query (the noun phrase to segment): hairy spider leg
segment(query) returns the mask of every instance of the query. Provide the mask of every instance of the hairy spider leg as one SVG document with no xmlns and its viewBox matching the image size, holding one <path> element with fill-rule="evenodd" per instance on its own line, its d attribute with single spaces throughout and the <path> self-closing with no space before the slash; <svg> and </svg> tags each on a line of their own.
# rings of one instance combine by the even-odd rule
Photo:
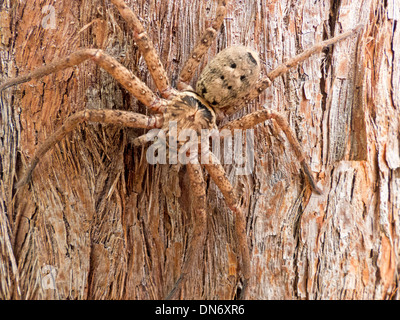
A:
<svg viewBox="0 0 400 320">
<path fill-rule="evenodd" d="M 148 143 L 149 141 L 149 137 L 147 134 L 147 133 L 138 137 L 131 139 L 132 144 L 137 147 L 142 146 Z"/>
<path fill-rule="evenodd" d="M 206 203 L 206 187 L 201 166 L 199 163 L 188 163 L 187 166 L 191 189 L 191 194 L 193 197 L 193 202 L 195 225 L 188 247 L 188 251 L 181 272 L 181 274 L 173 288 L 167 296 L 166 299 L 178 299 L 182 288 L 194 266 L 195 262 L 201 257 L 201 253 L 204 247 L 207 226 Z"/>
<path fill-rule="evenodd" d="M 285 134 L 295 154 L 297 159 L 300 163 L 310 185 L 313 191 L 314 192 L 319 195 L 322 194 L 322 190 L 318 188 L 307 163 L 305 160 L 306 159 L 303 150 L 289 124 L 283 115 L 276 112 L 263 109 L 249 114 L 242 117 L 236 120 L 229 122 L 219 129 L 221 130 L 226 129 L 231 130 L 232 134 L 234 129 L 239 129 L 244 130 L 252 128 L 258 124 L 270 119 L 274 120 Z"/>
<path fill-rule="evenodd" d="M 217 157 L 210 151 L 209 153 L 210 159 L 208 164 L 204 164 L 204 166 L 222 193 L 228 206 L 234 214 L 235 218 L 235 228 L 240 255 L 241 264 L 240 264 L 243 277 L 243 286 L 240 299 L 247 299 L 249 292 L 249 284 L 251 273 L 251 265 L 249 244 L 247 240 L 246 223 L 245 217 L 240 207 L 240 202 L 238 197 L 234 190 L 232 185 L 229 180 L 223 167 Z"/>
<path fill-rule="evenodd" d="M 149 38 L 148 35 L 136 14 L 127 5 L 123 0 L 111 0 L 112 2 L 117 8 L 121 15 L 133 32 L 135 42 L 143 56 L 158 90 L 164 98 L 169 98 L 177 93 L 171 86 L 165 70 L 156 51 L 152 42 Z"/>
<path fill-rule="evenodd" d="M 229 0 L 219 0 L 215 18 L 211 26 L 212 27 L 207 28 L 205 32 L 191 53 L 189 59 L 185 63 L 179 77 L 178 88 L 180 90 L 185 90 L 190 88 L 189 83 L 193 76 L 194 72 L 197 68 L 202 58 L 209 48 L 215 39 L 217 34 L 221 27 L 223 23 L 226 13 L 226 6 Z"/>
<path fill-rule="evenodd" d="M 40 160 L 53 146 L 59 142 L 70 132 L 83 122 L 89 122 L 109 124 L 115 124 L 133 128 L 147 128 L 145 129 L 160 128 L 162 125 L 162 116 L 158 115 L 148 116 L 128 111 L 112 110 L 108 109 L 104 110 L 99 110 L 87 109 L 76 113 L 67 118 L 63 125 L 54 133 L 40 146 L 36 152 L 23 176 L 15 186 L 16 189 L 26 184 L 30 181 L 33 171 Z"/>
<path fill-rule="evenodd" d="M 338 42 L 348 38 L 353 35 L 357 35 L 359 31 L 363 29 L 364 25 L 359 25 L 351 30 L 329 39 L 321 42 L 297 55 L 283 63 L 263 77 L 256 83 L 253 90 L 234 106 L 224 109 L 219 115 L 219 119 L 223 118 L 228 115 L 235 113 L 241 109 L 251 101 L 257 98 L 263 91 L 269 87 L 276 78 L 283 75 L 289 71 L 289 69 L 293 68 L 313 55 L 321 52 L 325 48 Z"/>
<path fill-rule="evenodd" d="M 82 49 L 64 58 L 55 61 L 49 64 L 43 66 L 27 74 L 9 80 L 0 85 L 0 92 L 8 87 L 42 77 L 49 74 L 77 65 L 89 59 L 93 60 L 98 65 L 109 73 L 114 78 L 134 96 L 151 110 L 162 113 L 167 105 L 166 101 L 158 97 L 139 79 L 131 72 L 122 65 L 115 59 L 99 49 Z"/>
</svg>

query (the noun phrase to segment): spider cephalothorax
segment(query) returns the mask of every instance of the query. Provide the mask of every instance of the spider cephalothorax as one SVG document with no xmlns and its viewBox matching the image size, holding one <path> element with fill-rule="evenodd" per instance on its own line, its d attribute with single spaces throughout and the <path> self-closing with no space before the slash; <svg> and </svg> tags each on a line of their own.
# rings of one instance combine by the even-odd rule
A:
<svg viewBox="0 0 400 320">
<path fill-rule="evenodd" d="M 164 131 L 168 134 L 171 123 L 175 123 L 177 128 L 177 134 L 179 135 L 182 130 L 193 130 L 196 134 L 200 136 L 202 130 L 212 130 L 217 128 L 216 123 L 216 116 L 214 110 L 209 106 L 208 102 L 196 93 L 189 91 L 177 93 L 168 105 L 166 112 L 164 114 L 164 121 L 162 129 Z M 176 136 L 174 140 L 178 140 Z"/>
<path fill-rule="evenodd" d="M 185 91 L 175 93 L 164 114 L 164 123 L 162 129 L 168 137 L 170 123 L 173 122 L 177 124 L 178 136 L 181 130 L 189 129 L 194 130 L 200 138 L 201 130 L 210 130 L 217 129 L 215 108 L 220 109 L 235 103 L 239 99 L 247 95 L 258 80 L 261 68 L 259 58 L 257 53 L 251 49 L 243 46 L 233 46 L 225 49 L 219 53 L 207 65 L 200 75 L 196 87 L 196 92 L 187 90 L 191 89 L 188 85 Z M 182 140 L 177 142 L 182 145 Z"/>
<path fill-rule="evenodd" d="M 219 0 L 216 17 L 192 52 L 181 72 L 177 86 L 180 91 L 173 88 L 170 84 L 165 70 L 152 43 L 135 13 L 121 0 L 111 0 L 133 31 L 134 39 L 145 60 L 160 95 L 155 94 L 136 76 L 113 58 L 101 50 L 95 49 L 83 49 L 72 54 L 66 58 L 56 61 L 27 74 L 7 81 L 0 86 L 0 91 L 17 84 L 74 66 L 89 59 L 105 70 L 153 113 L 148 116 L 128 111 L 88 109 L 77 112 L 64 121 L 63 125 L 38 148 L 24 175 L 16 185 L 17 189 L 30 181 L 33 170 L 45 153 L 81 123 L 87 122 L 104 123 L 136 128 L 161 129 L 173 141 L 183 144 L 186 140 L 179 140 L 180 134 L 186 129 L 200 136 L 202 130 L 214 131 L 248 129 L 269 119 L 274 120 L 285 133 L 313 191 L 317 193 L 323 192 L 317 187 L 302 149 L 284 116 L 266 109 L 262 109 L 218 127 L 216 120 L 239 110 L 241 106 L 257 96 L 271 85 L 272 81 L 315 53 L 321 52 L 325 47 L 354 34 L 357 28 L 320 43 L 280 65 L 266 75 L 259 77 L 261 68 L 257 53 L 250 49 L 242 46 L 231 47 L 224 50 L 207 65 L 200 76 L 195 91 L 189 84 L 195 70 L 214 39 L 224 20 L 228 0 Z M 240 207 L 240 202 L 219 160 L 213 153 L 209 152 L 201 165 L 198 160 L 186 163 L 190 182 L 194 214 L 196 221 L 180 276 L 167 298 L 177 298 L 204 244 L 206 233 L 206 194 L 203 167 L 222 192 L 227 204 L 234 214 L 239 259 L 243 285 L 242 295 L 247 298 L 249 290 L 249 282 L 252 276 L 250 254 L 246 230 L 246 220 Z M 135 144 L 142 144 L 148 141 L 147 135 L 135 139 Z M 173 135 L 170 126 L 172 122 L 177 126 Z M 196 145 L 201 141 L 195 140 Z"/>
<path fill-rule="evenodd" d="M 179 147 L 188 142 L 189 138 L 187 135 L 191 132 L 196 134 L 198 143 L 201 144 L 201 138 L 205 139 L 204 132 L 208 132 L 210 136 L 217 131 L 216 116 L 215 109 L 220 109 L 226 107 L 249 94 L 258 79 L 260 72 L 260 61 L 257 53 L 251 49 L 243 46 L 233 46 L 225 49 L 219 53 L 207 65 L 200 75 L 196 87 L 196 91 L 190 90 L 191 86 L 186 86 L 186 90 L 182 92 L 175 92 L 164 113 L 164 121 L 161 130 L 163 131 L 162 138 L 168 147 L 171 140 Z M 170 130 L 172 125 L 175 130 Z M 199 146 L 199 152 L 201 152 L 201 146 Z"/>
</svg>

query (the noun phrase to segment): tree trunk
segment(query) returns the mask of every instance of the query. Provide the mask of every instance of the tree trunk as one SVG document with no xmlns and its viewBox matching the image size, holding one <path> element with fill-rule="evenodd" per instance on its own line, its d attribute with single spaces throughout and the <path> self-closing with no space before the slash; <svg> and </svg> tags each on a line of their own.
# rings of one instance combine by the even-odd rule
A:
<svg viewBox="0 0 400 320">
<path fill-rule="evenodd" d="M 397 0 L 240 1 L 231 0 L 223 27 L 199 70 L 221 49 L 236 44 L 250 46 L 260 53 L 265 73 L 283 61 L 321 41 L 361 24 L 366 25 L 363 32 L 312 57 L 279 79 L 257 99 L 231 119 L 262 108 L 268 108 L 284 113 L 307 155 L 307 160 L 324 191 L 321 197 L 311 193 L 288 142 L 272 121 L 259 125 L 255 131 L 255 166 L 251 175 L 234 176 L 234 164 L 224 166 L 241 198 L 252 257 L 251 299 L 398 299 L 399 238 L 400 234 L 400 31 L 398 25 L 400 10 Z M 184 166 L 151 165 L 146 162 L 146 148 L 135 148 L 130 141 L 145 131 L 108 125 L 82 125 L 42 158 L 29 185 L 15 191 L 13 186 L 26 168 L 38 146 L 72 114 L 85 108 L 130 110 L 143 113 L 149 112 L 107 74 L 90 62 L 8 89 L 2 93 L 1 107 L 0 264 L 0 299 L 161 299 L 168 293 L 179 275 L 193 228 L 194 219 L 187 173 Z M 1 82 L 82 48 L 102 48 L 135 73 L 155 91 L 155 87 L 126 25 L 113 5 L 107 0 L 47 1 L 30 0 L 22 1 L 0 0 Z M 184 299 L 233 299 L 240 289 L 238 255 L 232 214 L 215 184 L 206 176 L 208 205 L 207 240 L 203 252 L 182 293 Z M 139 13 L 174 86 L 185 59 L 215 15 L 217 0 L 202 0 L 129 0 L 127 4 Z"/>
</svg>

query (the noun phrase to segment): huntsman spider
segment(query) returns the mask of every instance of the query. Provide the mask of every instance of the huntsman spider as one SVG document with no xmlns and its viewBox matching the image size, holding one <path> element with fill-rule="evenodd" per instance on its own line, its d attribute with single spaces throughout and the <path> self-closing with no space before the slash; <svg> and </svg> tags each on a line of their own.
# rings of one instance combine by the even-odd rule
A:
<svg viewBox="0 0 400 320">
<path fill-rule="evenodd" d="M 148 86 L 115 59 L 99 49 L 82 49 L 64 58 L 43 66 L 27 74 L 9 80 L 0 85 L 0 92 L 9 87 L 78 65 L 86 60 L 91 60 L 107 72 L 153 113 L 149 116 L 129 111 L 88 109 L 77 112 L 65 120 L 62 126 L 45 141 L 37 150 L 23 176 L 16 185 L 17 189 L 31 180 L 32 173 L 41 158 L 56 144 L 81 123 L 102 123 L 134 128 L 160 129 L 168 135 L 170 122 L 176 122 L 178 135 L 183 129 L 190 129 L 198 133 L 202 130 L 228 130 L 232 132 L 236 129 L 245 130 L 253 127 L 268 120 L 274 120 L 285 134 L 289 142 L 313 192 L 318 194 L 322 192 L 317 186 L 300 145 L 286 119 L 278 113 L 265 109 L 259 110 L 218 127 L 217 121 L 238 111 L 270 86 L 274 80 L 314 54 L 319 53 L 325 48 L 356 33 L 359 27 L 322 42 L 283 63 L 265 75 L 261 75 L 260 59 L 255 51 L 243 46 L 230 47 L 222 51 L 204 68 L 194 90 L 189 84 L 201 60 L 214 40 L 224 21 L 228 0 L 219 0 L 215 18 L 210 26 L 202 36 L 185 63 L 179 77 L 177 88 L 172 87 L 156 50 L 136 14 L 121 0 L 111 0 L 133 32 L 134 39 L 145 61 L 159 93 L 153 93 Z M 222 193 L 227 204 L 234 215 L 240 267 L 243 286 L 241 297 L 247 298 L 249 290 L 249 280 L 252 274 L 250 253 L 246 230 L 246 219 L 240 207 L 238 197 L 219 160 L 213 153 L 209 152 L 206 159 L 193 158 L 186 164 L 192 190 L 195 219 L 195 226 L 189 243 L 187 255 L 179 277 L 166 298 L 171 299 L 178 298 L 184 284 L 205 243 L 206 229 L 206 188 L 203 173 L 203 168 L 207 171 Z M 135 139 L 136 146 L 144 143 L 148 140 L 145 135 Z"/>
</svg>

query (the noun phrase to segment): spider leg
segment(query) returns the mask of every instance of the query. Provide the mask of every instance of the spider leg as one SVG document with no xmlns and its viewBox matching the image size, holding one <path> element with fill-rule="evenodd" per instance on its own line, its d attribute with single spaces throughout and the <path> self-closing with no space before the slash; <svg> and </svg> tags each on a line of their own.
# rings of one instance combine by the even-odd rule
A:
<svg viewBox="0 0 400 320">
<path fill-rule="evenodd" d="M 127 127 L 138 128 L 145 128 L 149 129 L 156 128 L 160 128 L 162 124 L 162 116 L 160 115 L 148 116 L 128 111 L 112 110 L 107 109 L 105 110 L 98 110 L 88 109 L 76 113 L 69 117 L 60 128 L 47 139 L 39 148 L 36 152 L 28 168 L 18 183 L 16 184 L 15 188 L 18 188 L 24 185 L 30 181 L 33 171 L 41 158 L 56 144 L 60 141 L 70 132 L 76 127 L 84 121 L 109 124 L 115 124 Z"/>
<path fill-rule="evenodd" d="M 139 146 L 145 145 L 146 143 L 150 141 L 147 134 L 144 134 L 142 135 L 131 140 L 131 141 L 134 145 L 138 147 Z"/>
<path fill-rule="evenodd" d="M 200 40 L 196 45 L 189 58 L 185 63 L 183 68 L 180 74 L 179 81 L 177 86 L 179 90 L 183 90 L 189 87 L 189 82 L 192 78 L 194 72 L 198 66 L 203 56 L 209 48 L 213 42 L 216 37 L 217 33 L 221 27 L 225 17 L 226 13 L 226 6 L 229 0 L 219 0 L 216 15 L 211 27 L 207 28 Z"/>
<path fill-rule="evenodd" d="M 148 132 L 135 138 L 130 139 L 130 143 L 131 143 L 137 147 L 142 146 L 153 140 L 158 134 L 157 130 L 156 132 L 148 131 Z"/>
<path fill-rule="evenodd" d="M 233 121 L 229 122 L 223 126 L 220 130 L 227 129 L 232 131 L 232 133 L 234 129 L 240 129 L 245 130 L 253 127 L 260 123 L 264 122 L 269 119 L 275 120 L 276 122 L 283 131 L 292 147 L 297 158 L 300 163 L 310 185 L 315 193 L 322 194 L 322 190 L 318 188 L 308 165 L 305 160 L 306 159 L 303 151 L 295 135 L 291 129 L 286 119 L 280 114 L 269 110 L 264 109 L 248 114 L 243 117 Z"/>
<path fill-rule="evenodd" d="M 246 219 L 241 209 L 239 200 L 233 189 L 233 187 L 226 175 L 225 171 L 216 156 L 211 152 L 209 152 L 210 158 L 209 164 L 204 164 L 204 166 L 222 193 L 227 204 L 234 214 L 235 216 L 235 229 L 241 257 L 241 268 L 244 279 L 243 284 L 243 289 L 240 297 L 245 300 L 248 296 L 249 288 L 249 280 L 251 276 L 250 251 L 247 240 L 246 225 Z"/>
<path fill-rule="evenodd" d="M 188 251 L 182 270 L 181 274 L 174 286 L 166 298 L 167 299 L 177 299 L 180 292 L 187 278 L 202 250 L 203 250 L 206 232 L 207 217 L 206 214 L 206 199 L 205 182 L 204 180 L 201 166 L 197 163 L 188 163 L 187 166 L 193 198 L 193 203 L 195 222 L 195 227 L 190 241 L 188 247 Z"/>
<path fill-rule="evenodd" d="M 45 65 L 27 74 L 11 79 L 0 85 L 0 92 L 8 87 L 42 77 L 49 74 L 77 65 L 89 59 L 93 60 L 97 64 L 112 76 L 133 95 L 140 101 L 150 109 L 156 112 L 163 112 L 167 103 L 158 97 L 139 79 L 115 59 L 99 49 L 82 49 L 64 58 L 55 61 L 47 65 Z"/>
<path fill-rule="evenodd" d="M 251 92 L 246 96 L 242 99 L 241 103 L 222 111 L 226 115 L 230 115 L 236 112 L 242 108 L 251 101 L 258 97 L 264 90 L 268 88 L 277 77 L 281 76 L 289 71 L 289 69 L 293 68 L 313 55 L 321 52 L 325 48 L 358 33 L 363 27 L 361 24 L 353 29 L 337 36 L 321 42 L 288 60 L 280 65 L 258 81 Z"/>
<path fill-rule="evenodd" d="M 112 2 L 117 8 L 123 18 L 128 24 L 128 25 L 133 31 L 135 41 L 145 60 L 156 86 L 164 98 L 168 98 L 172 95 L 175 95 L 175 89 L 172 88 L 170 84 L 165 70 L 156 51 L 143 26 L 140 22 L 137 16 L 126 4 L 123 0 L 112 0 Z"/>
</svg>

